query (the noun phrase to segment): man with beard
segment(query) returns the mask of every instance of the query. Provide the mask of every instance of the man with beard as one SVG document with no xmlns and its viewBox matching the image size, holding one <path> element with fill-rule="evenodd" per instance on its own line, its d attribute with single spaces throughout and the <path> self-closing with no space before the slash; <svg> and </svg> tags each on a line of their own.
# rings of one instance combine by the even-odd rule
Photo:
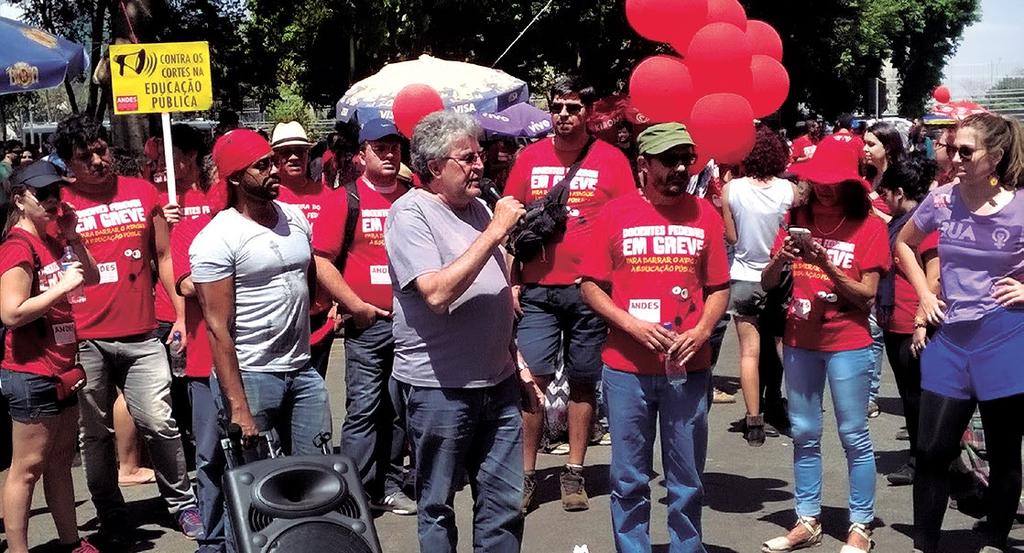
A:
<svg viewBox="0 0 1024 553">
<path fill-rule="evenodd" d="M 638 136 L 638 168 L 642 192 L 609 201 L 598 217 L 591 242 L 595 251 L 583 261 L 581 291 L 584 301 L 609 323 L 610 333 L 603 349 L 603 383 L 612 440 L 612 458 L 610 470 L 612 519 L 617 551 L 650 551 L 650 484 L 656 428 L 660 430 L 671 551 L 704 552 L 701 533 L 702 475 L 706 458 L 708 393 L 711 359 L 710 334 L 724 314 L 729 298 L 729 270 L 725 249 L 723 221 L 709 201 L 687 194 L 688 168 L 696 159 L 694 144 L 684 126 L 678 123 L 661 123 L 646 130 Z"/>
<path fill-rule="evenodd" d="M 157 263 L 160 281 L 170 295 L 174 295 L 173 273 L 168 244 L 168 226 L 160 205 L 161 192 L 151 182 L 115 175 L 105 129 L 87 116 L 72 116 L 59 123 L 54 139 L 57 152 L 76 179 L 63 190 L 62 199 L 74 207 L 79 217 L 78 232 L 96 260 L 100 275 L 99 283 L 84 287 L 87 301 L 73 305 L 79 342 L 79 361 L 87 373 L 87 382 L 82 391 L 80 419 L 82 451 L 88 486 L 107 542 L 115 549 L 126 544 L 125 520 L 128 514 L 118 484 L 112 411 L 117 388 L 121 389 L 136 425 L 146 440 L 160 491 L 186 536 L 195 539 L 203 536 L 203 529 L 187 473 L 178 426 L 171 413 L 171 376 L 165 349 L 154 333 L 156 326 L 152 261 Z"/>
<path fill-rule="evenodd" d="M 325 383 L 310 364 L 310 334 L 309 317 L 310 293 L 316 278 L 311 246 L 312 234 L 309 223 L 298 208 L 275 200 L 281 187 L 270 145 L 254 131 L 237 129 L 220 138 L 212 151 L 220 179 L 209 192 L 211 209 L 219 212 L 194 240 L 189 250 L 193 281 L 202 307 L 212 350 L 214 373 L 211 384 L 222 418 L 240 426 L 243 443 L 252 443 L 259 432 L 273 428 L 281 438 L 285 451 L 294 455 L 319 454 L 318 438 L 331 427 Z"/>
<path fill-rule="evenodd" d="M 600 352 L 607 332 L 604 321 L 582 302 L 576 282 L 579 276 L 578 265 L 591 244 L 590 230 L 592 221 L 602 206 L 614 197 L 637 194 L 628 159 L 616 147 L 590 137 L 586 128 L 587 118 L 595 97 L 594 89 L 572 78 L 561 78 L 553 88 L 549 102 L 556 135 L 522 149 L 511 171 L 504 191 L 526 205 L 544 198 L 578 162 L 578 168 L 570 183 L 567 202 L 568 220 L 565 234 L 553 240 L 536 259 L 513 265 L 513 292 L 521 320 L 518 327 L 517 343 L 526 364 L 542 389 L 546 389 L 563 360 L 569 386 L 568 420 L 569 456 L 560 477 L 562 505 L 567 512 L 590 508 L 583 475 L 583 466 L 596 404 L 596 386 L 601 374 Z M 525 473 L 523 511 L 528 511 L 534 495 L 536 458 L 544 421 L 543 412 L 523 414 Z"/>
</svg>

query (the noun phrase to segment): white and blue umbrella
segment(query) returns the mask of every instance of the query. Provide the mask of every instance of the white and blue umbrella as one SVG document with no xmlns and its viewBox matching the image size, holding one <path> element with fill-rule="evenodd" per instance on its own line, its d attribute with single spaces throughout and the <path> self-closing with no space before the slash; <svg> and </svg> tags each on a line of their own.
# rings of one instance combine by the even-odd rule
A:
<svg viewBox="0 0 1024 553">
<path fill-rule="evenodd" d="M 0 69 L 3 73 L 0 77 L 0 94 L 15 93 L 50 88 L 60 85 L 68 77 L 82 74 L 88 66 L 88 58 L 83 46 L 12 19 L 0 18 L 0 44 L 4 44 L 0 51 Z"/>
<path fill-rule="evenodd" d="M 529 94 L 527 83 L 502 71 L 464 62 L 449 61 L 423 55 L 415 60 L 388 64 L 377 73 L 352 85 L 337 104 L 337 119 L 341 121 L 355 120 L 361 123 L 374 119 L 393 120 L 392 107 L 395 96 L 406 86 L 412 84 L 427 84 L 440 94 L 446 109 L 465 113 L 488 112 L 493 113 L 503 110 L 512 105 L 527 101 Z"/>
<path fill-rule="evenodd" d="M 526 137 L 531 138 L 544 136 L 551 132 L 553 128 L 551 114 L 528 103 L 520 103 L 509 107 L 497 113 L 477 113 L 475 116 L 481 124 L 488 138 L 497 137 Z"/>
</svg>

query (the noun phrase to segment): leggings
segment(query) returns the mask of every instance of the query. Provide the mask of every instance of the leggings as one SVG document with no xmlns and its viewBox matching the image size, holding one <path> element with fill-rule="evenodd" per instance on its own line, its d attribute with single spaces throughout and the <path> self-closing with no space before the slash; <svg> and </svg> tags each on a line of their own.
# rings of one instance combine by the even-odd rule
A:
<svg viewBox="0 0 1024 553">
<path fill-rule="evenodd" d="M 949 495 L 948 473 L 950 465 L 959 454 L 962 435 L 977 405 L 981 414 L 990 468 L 990 475 L 986 498 L 988 529 L 985 544 L 1004 550 L 1021 495 L 1021 447 L 1023 422 L 1020 415 L 1024 408 L 1024 393 L 978 403 L 972 399 L 953 399 L 926 390 L 922 392 L 919 433 L 917 446 L 918 454 L 914 486 L 914 546 L 925 553 L 934 553 L 937 549 L 943 518 L 948 505 Z"/>
<path fill-rule="evenodd" d="M 914 466 L 917 455 L 917 445 L 921 394 L 921 368 L 920 359 L 912 354 L 911 349 L 913 335 L 896 333 L 886 331 L 884 336 L 885 350 L 894 375 L 900 397 L 902 401 L 905 420 L 910 441 L 910 464 Z"/>
</svg>

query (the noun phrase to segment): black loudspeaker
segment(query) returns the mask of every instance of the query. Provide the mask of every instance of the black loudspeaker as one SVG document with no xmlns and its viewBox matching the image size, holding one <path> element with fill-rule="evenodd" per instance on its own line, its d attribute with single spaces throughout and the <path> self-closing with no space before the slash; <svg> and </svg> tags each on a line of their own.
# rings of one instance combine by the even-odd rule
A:
<svg viewBox="0 0 1024 553">
<path fill-rule="evenodd" d="M 240 553 L 301 553 L 305 552 L 368 553 L 381 553 L 380 545 L 356 468 L 350 459 L 342 455 L 281 457 L 257 461 L 229 470 L 225 475 L 225 493 L 237 547 Z"/>
</svg>

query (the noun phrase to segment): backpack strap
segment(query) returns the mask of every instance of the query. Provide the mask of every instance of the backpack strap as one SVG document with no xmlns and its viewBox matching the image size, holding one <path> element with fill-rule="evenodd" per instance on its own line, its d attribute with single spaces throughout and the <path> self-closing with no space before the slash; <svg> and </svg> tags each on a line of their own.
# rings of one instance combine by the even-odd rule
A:
<svg viewBox="0 0 1024 553">
<path fill-rule="evenodd" d="M 352 181 L 345 184 L 347 207 L 346 219 L 342 245 L 338 256 L 335 261 L 335 265 L 342 274 L 344 271 L 348 254 L 353 244 L 360 214 L 360 198 L 357 183 L 357 181 Z"/>
</svg>

